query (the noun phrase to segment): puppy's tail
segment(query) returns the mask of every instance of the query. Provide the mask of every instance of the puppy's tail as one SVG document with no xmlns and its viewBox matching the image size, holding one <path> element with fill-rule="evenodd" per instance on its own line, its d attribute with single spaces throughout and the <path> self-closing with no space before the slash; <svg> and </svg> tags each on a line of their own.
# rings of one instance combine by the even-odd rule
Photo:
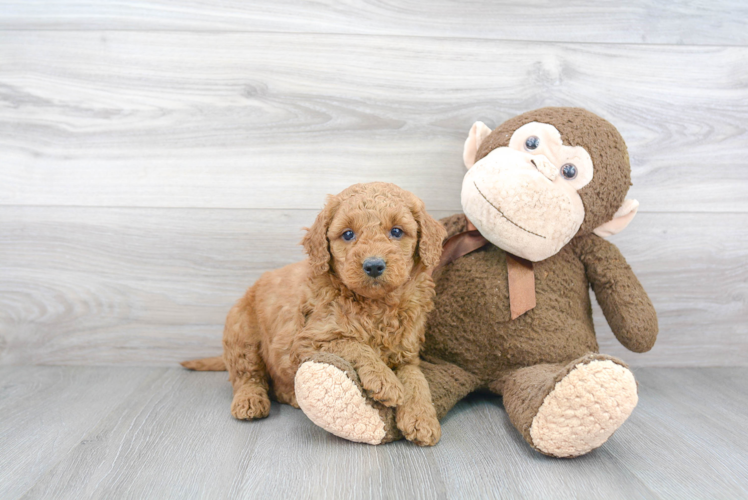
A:
<svg viewBox="0 0 748 500">
<path fill-rule="evenodd" d="M 213 357 L 186 361 L 180 363 L 182 366 L 188 369 L 198 371 L 226 371 L 226 367 L 222 356 Z"/>
</svg>

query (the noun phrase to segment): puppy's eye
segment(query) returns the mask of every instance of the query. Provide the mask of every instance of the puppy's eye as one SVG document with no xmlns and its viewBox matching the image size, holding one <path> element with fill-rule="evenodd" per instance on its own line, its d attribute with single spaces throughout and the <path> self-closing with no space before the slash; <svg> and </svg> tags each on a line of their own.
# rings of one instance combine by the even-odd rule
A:
<svg viewBox="0 0 748 500">
<path fill-rule="evenodd" d="M 525 148 L 530 151 L 536 150 L 539 147 L 540 143 L 540 139 L 536 136 L 532 136 L 528 138 L 527 139 L 525 143 Z"/>
<path fill-rule="evenodd" d="M 346 241 L 350 241 L 354 239 L 355 237 L 355 233 L 351 230 L 347 230 L 340 236 Z"/>
<path fill-rule="evenodd" d="M 402 229 L 395 227 L 390 230 L 390 236 L 394 239 L 399 239 L 403 237 L 404 232 Z"/>
<path fill-rule="evenodd" d="M 577 175 L 577 168 L 572 164 L 566 164 L 561 167 L 561 173 L 564 178 L 568 180 L 573 180 Z"/>
</svg>

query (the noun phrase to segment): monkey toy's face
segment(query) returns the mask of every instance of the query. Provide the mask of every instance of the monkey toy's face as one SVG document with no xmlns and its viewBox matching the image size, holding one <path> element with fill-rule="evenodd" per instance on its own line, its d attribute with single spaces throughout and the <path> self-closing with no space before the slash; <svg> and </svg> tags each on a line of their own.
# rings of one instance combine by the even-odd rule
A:
<svg viewBox="0 0 748 500">
<path fill-rule="evenodd" d="M 551 123 L 531 120 L 515 129 L 503 126 L 492 132 L 480 122 L 475 124 L 465 146 L 465 163 L 469 170 L 464 178 L 461 197 L 463 209 L 467 217 L 487 239 L 504 250 L 534 262 L 543 260 L 555 254 L 579 232 L 586 215 L 585 204 L 583 188 L 592 182 L 596 174 L 591 154 L 581 145 L 572 145 L 564 142 L 561 132 Z M 632 218 L 638 204 L 632 201 L 621 205 L 622 200 L 614 200 L 612 207 L 601 207 L 611 213 L 603 215 L 603 221 L 610 221 L 597 229 L 608 234 L 619 231 Z M 621 215 L 627 216 L 627 220 L 619 220 Z M 565 108 L 545 108 L 552 111 Z"/>
</svg>

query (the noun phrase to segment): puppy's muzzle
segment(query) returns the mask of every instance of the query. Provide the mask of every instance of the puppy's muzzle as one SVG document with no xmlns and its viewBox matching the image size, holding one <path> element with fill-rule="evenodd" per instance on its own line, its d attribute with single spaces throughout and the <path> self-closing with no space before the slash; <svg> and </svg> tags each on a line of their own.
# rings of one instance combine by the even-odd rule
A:
<svg viewBox="0 0 748 500">
<path fill-rule="evenodd" d="M 382 258 L 376 257 L 371 257 L 364 260 L 363 265 L 364 272 L 370 277 L 376 278 L 383 274 L 386 268 L 386 263 Z"/>
</svg>

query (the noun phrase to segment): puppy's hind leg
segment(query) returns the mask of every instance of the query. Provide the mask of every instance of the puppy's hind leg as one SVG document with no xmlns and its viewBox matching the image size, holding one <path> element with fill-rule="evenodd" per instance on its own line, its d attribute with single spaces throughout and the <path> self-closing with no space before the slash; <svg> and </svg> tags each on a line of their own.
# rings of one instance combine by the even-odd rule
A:
<svg viewBox="0 0 748 500">
<path fill-rule="evenodd" d="M 227 317 L 223 338 L 224 350 L 224 360 L 229 373 L 229 379 L 233 387 L 233 399 L 231 407 L 231 413 L 236 419 L 247 420 L 263 418 L 268 416 L 270 408 L 270 400 L 268 396 L 268 373 L 260 351 L 261 334 L 256 319 L 254 307 L 254 290 L 250 289 L 246 295 L 232 308 Z"/>
</svg>

